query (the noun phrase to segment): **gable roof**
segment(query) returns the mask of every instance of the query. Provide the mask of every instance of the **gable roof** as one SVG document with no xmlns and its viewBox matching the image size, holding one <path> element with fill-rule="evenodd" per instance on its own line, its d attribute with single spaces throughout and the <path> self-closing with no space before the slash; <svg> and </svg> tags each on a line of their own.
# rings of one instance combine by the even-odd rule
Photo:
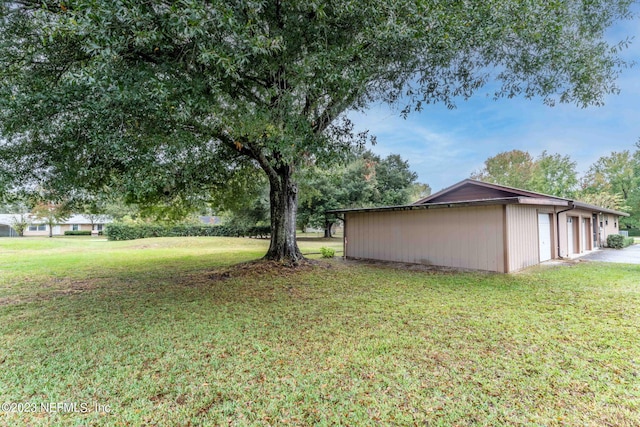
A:
<svg viewBox="0 0 640 427">
<path fill-rule="evenodd" d="M 506 186 L 469 179 L 465 179 L 436 193 L 419 200 L 411 205 L 425 205 L 445 203 L 476 202 L 494 200 L 496 201 L 511 198 L 518 198 L 520 203 L 542 204 L 546 203 L 556 205 L 561 204 L 557 202 L 566 202 L 567 206 L 614 214 L 622 216 L 629 216 L 628 213 L 618 211 L 589 204 L 575 200 L 515 188 Z"/>
<path fill-rule="evenodd" d="M 623 216 L 630 216 L 627 213 L 597 206 L 574 200 L 516 188 L 469 179 L 466 179 L 409 205 L 380 207 L 330 210 L 326 213 L 404 210 L 410 210 L 436 208 L 445 208 L 475 205 L 515 204 L 561 206 L 570 209 L 584 209 L 599 213 L 605 213 Z"/>
<path fill-rule="evenodd" d="M 482 200 L 499 199 L 513 197 L 525 197 L 569 201 L 571 200 L 559 197 L 515 188 L 506 186 L 478 181 L 470 179 L 466 179 L 413 203 L 413 205 L 420 205 L 429 203 L 456 202 L 463 201 Z"/>
</svg>

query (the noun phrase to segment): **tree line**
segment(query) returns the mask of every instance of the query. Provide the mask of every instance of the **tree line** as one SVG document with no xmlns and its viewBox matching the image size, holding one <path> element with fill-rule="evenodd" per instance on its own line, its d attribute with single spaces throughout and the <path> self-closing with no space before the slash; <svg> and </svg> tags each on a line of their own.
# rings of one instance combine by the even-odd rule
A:
<svg viewBox="0 0 640 427">
<path fill-rule="evenodd" d="M 640 228 L 640 141 L 635 144 L 635 150 L 614 151 L 607 155 L 601 157 L 591 165 L 584 175 L 580 176 L 576 169 L 577 165 L 568 155 L 552 154 L 545 151 L 535 158 L 528 152 L 520 150 L 507 151 L 488 158 L 481 169 L 472 173 L 470 178 L 566 198 L 571 198 L 602 207 L 628 212 L 631 216 L 621 220 L 621 225 L 631 228 Z"/>
</svg>

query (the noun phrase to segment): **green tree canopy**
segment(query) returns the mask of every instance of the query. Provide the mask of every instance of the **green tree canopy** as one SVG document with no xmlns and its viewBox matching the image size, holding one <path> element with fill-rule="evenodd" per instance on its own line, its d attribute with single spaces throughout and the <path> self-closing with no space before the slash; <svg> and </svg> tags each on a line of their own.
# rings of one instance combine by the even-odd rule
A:
<svg viewBox="0 0 640 427">
<path fill-rule="evenodd" d="M 408 162 L 399 155 L 393 154 L 383 158 L 369 151 L 365 151 L 345 165 L 336 165 L 326 168 L 315 167 L 307 169 L 305 174 L 300 179 L 300 194 L 298 210 L 298 224 L 302 227 L 311 226 L 325 228 L 325 237 L 331 237 L 331 228 L 336 219 L 324 215 L 327 210 L 356 207 L 400 205 L 408 203 L 416 189 L 414 185 L 418 175 L 410 170 Z M 428 186 L 424 185 L 419 189 L 425 191 Z"/>
<path fill-rule="evenodd" d="M 334 0 L 321 2 L 294 0 L 200 1 L 22 0 L 1 2 L 0 11 L 0 133 L 5 138 L 0 147 L 0 180 L 5 188 L 18 181 L 29 188 L 39 184 L 63 193 L 72 189 L 105 190 L 126 194 L 129 201 L 191 204 L 227 191 L 236 178 L 259 166 L 266 175 L 270 184 L 271 242 L 266 258 L 296 261 L 302 257 L 295 242 L 297 187 L 292 177 L 296 170 L 349 150 L 350 144 L 365 142 L 365 135 L 356 135 L 343 113 L 378 101 L 400 104 L 406 112 L 439 101 L 451 106 L 456 99 L 469 97 L 490 80 L 499 82 L 495 96 L 538 98 L 551 105 L 557 101 L 584 105 L 601 103 L 605 95 L 616 90 L 614 82 L 622 62 L 615 47 L 606 42 L 603 32 L 616 20 L 629 17 L 630 0 L 556 1 L 489 0 L 480 2 L 405 0 Z"/>
<path fill-rule="evenodd" d="M 568 155 L 564 156 L 557 154 L 548 154 L 545 149 L 535 161 L 530 184 L 530 190 L 546 194 L 569 198 L 574 196 L 578 184 L 577 163 L 571 160 Z"/>
<path fill-rule="evenodd" d="M 485 160 L 483 169 L 470 175 L 472 179 L 518 188 L 525 189 L 529 186 L 532 178 L 533 164 L 534 164 L 532 156 L 527 152 L 519 150 L 511 150 L 513 151 L 503 152 L 498 154 Z"/>
<path fill-rule="evenodd" d="M 485 167 L 480 171 L 472 174 L 471 178 L 479 180 L 561 197 L 572 197 L 575 192 L 578 182 L 578 177 L 576 169 L 576 162 L 572 161 L 569 156 L 563 156 L 559 154 L 550 154 L 545 150 L 535 159 L 527 152 L 518 150 L 500 153 L 485 160 Z"/>
<path fill-rule="evenodd" d="M 634 154 L 627 150 L 619 152 L 613 152 L 608 156 L 601 157 L 592 165 L 583 179 L 583 191 L 595 193 L 604 192 L 611 194 L 620 194 L 624 200 L 627 200 L 631 194 L 638 186 L 638 177 L 635 170 L 637 166 L 634 158 Z"/>
<path fill-rule="evenodd" d="M 600 200 L 615 206 L 621 210 L 630 211 L 631 217 L 622 219 L 621 222 L 627 226 L 640 227 L 640 144 L 638 142 L 636 151 L 624 150 L 620 152 L 613 152 L 609 155 L 600 157 L 589 169 L 582 180 L 581 198 L 587 200 Z"/>
</svg>

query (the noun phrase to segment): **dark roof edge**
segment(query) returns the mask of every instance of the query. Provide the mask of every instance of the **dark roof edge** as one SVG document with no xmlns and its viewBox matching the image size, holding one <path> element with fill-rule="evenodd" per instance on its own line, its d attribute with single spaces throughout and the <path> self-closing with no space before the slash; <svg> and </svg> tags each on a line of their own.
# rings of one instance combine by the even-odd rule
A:
<svg viewBox="0 0 640 427">
<path fill-rule="evenodd" d="M 394 211 L 399 211 L 449 208 L 471 206 L 499 205 L 514 204 L 552 206 L 569 206 L 573 209 L 584 209 L 594 211 L 600 213 L 605 213 L 623 216 L 630 216 L 628 213 L 622 212 L 577 201 L 566 200 L 555 198 L 508 197 L 510 198 L 483 199 L 467 201 L 434 203 L 417 205 L 412 204 L 408 205 L 387 206 L 364 208 L 353 208 L 329 210 L 324 213 L 335 213 L 373 212 Z"/>
<path fill-rule="evenodd" d="M 338 213 L 361 212 L 399 211 L 414 210 L 420 210 L 442 208 L 461 207 L 465 206 L 480 205 L 511 204 L 517 204 L 521 202 L 519 197 L 513 197 L 509 198 L 489 199 L 467 201 L 435 203 L 422 205 L 405 205 L 361 208 L 352 208 L 332 210 L 325 211 L 328 213 Z"/>
<path fill-rule="evenodd" d="M 518 194 L 520 198 L 525 200 L 531 197 L 530 201 L 537 200 L 547 201 L 548 200 L 565 202 L 568 204 L 545 203 L 549 205 L 554 205 L 565 206 L 570 203 L 576 208 L 586 209 L 596 211 L 602 213 L 607 213 L 627 217 L 631 214 L 586 203 L 576 200 L 540 193 L 530 191 L 502 185 L 475 180 L 468 178 L 443 189 L 431 195 L 412 203 L 412 205 L 421 206 L 426 202 L 443 194 L 456 189 L 466 184 L 473 184 L 488 188 L 499 190 L 508 191 Z M 529 203 L 521 201 L 520 203 L 527 204 L 542 204 L 537 202 Z M 447 204 L 459 203 L 457 202 L 452 202 Z M 495 199 L 487 199 L 490 200 L 497 200 Z"/>
</svg>

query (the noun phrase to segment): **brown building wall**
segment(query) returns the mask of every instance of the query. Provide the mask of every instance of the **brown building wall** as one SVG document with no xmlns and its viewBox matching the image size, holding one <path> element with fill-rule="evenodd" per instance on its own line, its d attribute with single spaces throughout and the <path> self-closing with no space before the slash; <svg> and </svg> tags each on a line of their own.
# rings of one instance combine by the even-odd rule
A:
<svg viewBox="0 0 640 427">
<path fill-rule="evenodd" d="M 619 234 L 619 223 L 620 217 L 610 214 L 604 214 L 600 216 L 602 216 L 603 228 L 603 245 L 606 245 L 607 236 L 613 234 Z"/>
<path fill-rule="evenodd" d="M 560 251 L 559 256 L 564 258 L 577 255 L 593 249 L 592 211 L 576 209 L 558 214 L 559 218 L 559 243 Z M 570 246 L 569 243 L 569 233 L 568 226 L 573 226 L 573 252 L 569 253 Z M 572 222 L 570 225 L 567 220 L 568 216 L 572 218 Z M 606 242 L 606 233 L 602 237 L 604 242 Z M 608 216 L 612 218 L 613 214 Z"/>
<path fill-rule="evenodd" d="M 504 207 L 500 205 L 456 208 L 399 211 L 367 212 L 346 212 L 346 245 L 345 256 L 352 258 L 361 258 L 444 266 L 501 272 L 505 272 L 504 221 Z"/>
</svg>

